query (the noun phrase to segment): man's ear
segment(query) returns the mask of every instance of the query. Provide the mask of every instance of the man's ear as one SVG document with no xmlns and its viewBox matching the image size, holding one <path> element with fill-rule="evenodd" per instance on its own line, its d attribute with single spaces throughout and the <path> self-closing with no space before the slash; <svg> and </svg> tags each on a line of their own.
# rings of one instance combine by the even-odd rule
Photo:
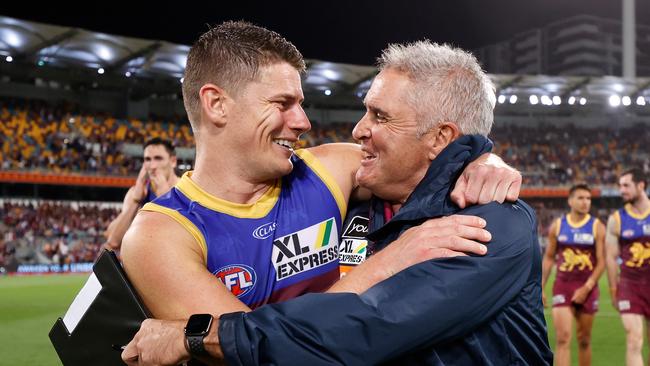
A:
<svg viewBox="0 0 650 366">
<path fill-rule="evenodd" d="M 224 89 L 214 84 L 209 83 L 202 86 L 199 92 L 201 112 L 201 115 L 212 125 L 219 127 L 225 126 L 229 113 L 229 109 L 232 108 L 232 99 Z"/>
<path fill-rule="evenodd" d="M 449 145 L 453 141 L 460 137 L 460 132 L 459 128 L 455 123 L 451 122 L 441 122 L 431 131 L 429 133 L 430 145 L 428 159 L 433 160 L 439 155 L 441 151 Z"/>
</svg>

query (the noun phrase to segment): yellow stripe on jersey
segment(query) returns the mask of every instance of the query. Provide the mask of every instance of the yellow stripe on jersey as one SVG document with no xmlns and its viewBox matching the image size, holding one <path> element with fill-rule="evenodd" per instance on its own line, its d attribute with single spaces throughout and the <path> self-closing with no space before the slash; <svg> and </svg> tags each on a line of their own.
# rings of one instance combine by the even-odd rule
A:
<svg viewBox="0 0 650 366">
<path fill-rule="evenodd" d="M 161 213 L 166 215 L 170 217 L 176 221 L 182 226 L 192 235 L 199 245 L 201 249 L 205 263 L 207 263 L 207 247 L 204 236 L 198 228 L 188 219 L 177 211 L 154 203 L 150 202 L 144 205 L 141 210 Z"/>
<path fill-rule="evenodd" d="M 228 201 L 212 195 L 202 189 L 191 180 L 191 172 L 186 172 L 181 178 L 175 187 L 191 200 L 199 203 L 203 206 L 212 210 L 239 218 L 261 218 L 266 216 L 276 204 L 280 195 L 281 187 L 281 179 L 277 179 L 274 185 L 269 188 L 256 202 L 249 204 L 241 204 Z"/>
<path fill-rule="evenodd" d="M 628 215 L 635 219 L 642 220 L 647 218 L 650 214 L 650 208 L 645 212 L 641 214 L 639 214 L 633 211 L 632 205 L 628 203 L 624 207 L 625 211 L 629 214 Z"/>
<path fill-rule="evenodd" d="M 312 153 L 305 149 L 300 149 L 293 152 L 300 158 L 316 173 L 325 184 L 335 199 L 341 214 L 341 220 L 344 220 L 347 208 L 347 203 L 344 198 L 344 196 L 337 182 L 329 172 Z"/>
<path fill-rule="evenodd" d="M 588 213 L 582 220 L 577 223 L 573 223 L 571 219 L 570 214 L 566 214 L 567 224 L 573 228 L 579 228 L 586 224 L 591 217 Z"/>
</svg>

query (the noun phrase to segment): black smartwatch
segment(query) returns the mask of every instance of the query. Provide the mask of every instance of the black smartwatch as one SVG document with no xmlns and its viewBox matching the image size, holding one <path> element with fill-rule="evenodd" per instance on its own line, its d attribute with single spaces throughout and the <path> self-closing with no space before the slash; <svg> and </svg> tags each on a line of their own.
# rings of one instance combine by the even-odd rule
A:
<svg viewBox="0 0 650 366">
<path fill-rule="evenodd" d="M 204 356 L 208 354 L 204 346 L 204 342 L 203 341 L 209 332 L 213 321 L 213 316 L 210 314 L 194 314 L 189 319 L 184 330 L 187 348 L 191 356 Z"/>
</svg>

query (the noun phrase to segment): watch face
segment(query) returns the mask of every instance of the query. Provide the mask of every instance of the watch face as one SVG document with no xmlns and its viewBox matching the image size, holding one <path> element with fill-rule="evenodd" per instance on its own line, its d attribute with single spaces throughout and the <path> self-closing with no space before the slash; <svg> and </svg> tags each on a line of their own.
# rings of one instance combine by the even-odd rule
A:
<svg viewBox="0 0 650 366">
<path fill-rule="evenodd" d="M 189 319 L 186 326 L 185 330 L 185 334 L 190 336 L 195 335 L 204 335 L 209 331 L 211 324 L 213 318 L 211 314 L 193 314 Z"/>
</svg>

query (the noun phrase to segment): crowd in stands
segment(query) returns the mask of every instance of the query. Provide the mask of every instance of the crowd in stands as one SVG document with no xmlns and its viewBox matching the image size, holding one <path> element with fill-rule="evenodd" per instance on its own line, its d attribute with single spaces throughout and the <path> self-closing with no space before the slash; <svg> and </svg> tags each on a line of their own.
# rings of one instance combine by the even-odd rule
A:
<svg viewBox="0 0 650 366">
<path fill-rule="evenodd" d="M 4 200 L 0 205 L 0 267 L 7 265 L 16 260 L 22 263 L 53 264 L 66 264 L 88 262 L 93 262 L 105 240 L 103 233 L 107 226 L 119 213 L 118 204 L 105 204 L 58 201 Z"/>
<path fill-rule="evenodd" d="M 175 120 L 157 120 L 118 119 L 107 115 L 78 113 L 72 108 L 64 106 L 51 107 L 45 103 L 34 101 L 13 102 L 0 101 L 0 156 L 3 170 L 41 170 L 58 173 L 74 173 L 112 175 L 136 175 L 141 165 L 141 159 L 137 156 L 128 156 L 123 153 L 123 144 L 142 144 L 146 138 L 159 137 L 169 139 L 178 147 L 193 147 L 193 138 L 189 124 L 186 120 L 179 118 Z M 634 166 L 650 171 L 650 146 L 643 141 L 650 141 L 650 130 L 643 125 L 621 128 L 588 128 L 569 125 L 558 126 L 539 124 L 534 126 L 507 125 L 494 127 L 490 137 L 495 141 L 495 152 L 524 174 L 524 184 L 528 186 L 541 186 L 570 185 L 576 182 L 587 182 L 592 185 L 611 185 L 616 183 L 616 178 L 624 169 Z M 339 123 L 323 125 L 314 122 L 312 131 L 302 137 L 299 146 L 304 147 L 333 142 L 354 142 L 351 137 L 353 123 Z"/>
</svg>

